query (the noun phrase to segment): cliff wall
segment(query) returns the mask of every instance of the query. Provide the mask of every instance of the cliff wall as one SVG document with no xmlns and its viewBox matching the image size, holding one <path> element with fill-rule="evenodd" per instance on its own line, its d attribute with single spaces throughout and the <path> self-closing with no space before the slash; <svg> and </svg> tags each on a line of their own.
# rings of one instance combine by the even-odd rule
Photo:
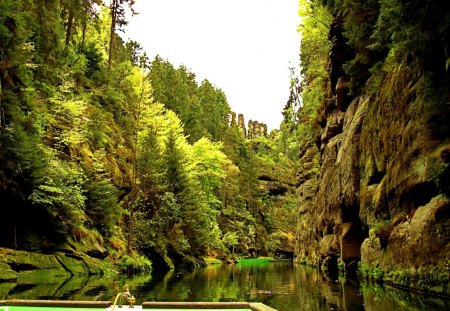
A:
<svg viewBox="0 0 450 311">
<path fill-rule="evenodd" d="M 367 277 L 414 289 L 450 294 L 449 282 L 450 278 L 449 262 L 450 254 L 450 137 L 448 129 L 449 105 L 438 96 L 433 78 L 424 68 L 423 63 L 413 58 L 384 65 L 385 75 L 380 79 L 374 76 L 368 79 L 361 91 L 349 96 L 349 78 L 341 69 L 346 60 L 352 57 L 343 38 L 336 33 L 336 26 L 331 25 L 330 39 L 333 43 L 330 55 L 329 78 L 324 89 L 325 99 L 320 107 L 316 122 L 320 125 L 315 144 L 305 141 L 300 151 L 301 168 L 297 179 L 298 201 L 298 218 L 296 255 L 297 260 L 335 270 L 341 262 L 348 272 L 358 267 Z"/>
</svg>

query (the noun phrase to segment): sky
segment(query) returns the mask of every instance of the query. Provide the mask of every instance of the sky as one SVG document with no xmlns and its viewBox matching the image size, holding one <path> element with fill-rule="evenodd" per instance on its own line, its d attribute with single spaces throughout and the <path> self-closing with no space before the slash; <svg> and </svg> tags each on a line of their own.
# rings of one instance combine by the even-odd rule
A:
<svg viewBox="0 0 450 311">
<path fill-rule="evenodd" d="M 213 84 L 224 91 L 232 111 L 244 114 L 246 125 L 249 119 L 268 124 L 269 131 L 279 127 L 282 120 L 282 110 L 289 97 L 290 67 L 298 67 L 300 38 L 296 30 L 299 23 L 298 10 L 298 0 L 137 0 L 134 8 L 139 14 L 131 17 L 123 38 L 139 42 L 151 60 L 157 55 L 167 60 L 177 67 L 182 64 L 195 74 L 199 83 L 206 78 Z"/>
</svg>

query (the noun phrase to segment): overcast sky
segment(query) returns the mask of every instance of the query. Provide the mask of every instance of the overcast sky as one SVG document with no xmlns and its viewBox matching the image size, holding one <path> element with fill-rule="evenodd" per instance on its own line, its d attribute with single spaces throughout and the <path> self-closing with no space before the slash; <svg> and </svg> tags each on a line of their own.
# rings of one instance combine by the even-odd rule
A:
<svg viewBox="0 0 450 311">
<path fill-rule="evenodd" d="M 299 22 L 298 11 L 298 0 L 138 0 L 135 5 L 135 9 L 139 14 L 131 18 L 124 37 L 139 42 L 152 60 L 158 54 L 163 58 L 168 60 L 177 67 L 182 64 L 196 74 L 199 82 L 206 78 L 217 87 L 223 90 L 233 111 L 244 114 L 246 123 L 251 119 L 266 123 L 270 130 L 278 128 L 282 118 L 281 112 L 289 96 L 289 82 L 290 78 L 289 67 L 298 66 L 300 37 L 296 31 Z"/>
</svg>

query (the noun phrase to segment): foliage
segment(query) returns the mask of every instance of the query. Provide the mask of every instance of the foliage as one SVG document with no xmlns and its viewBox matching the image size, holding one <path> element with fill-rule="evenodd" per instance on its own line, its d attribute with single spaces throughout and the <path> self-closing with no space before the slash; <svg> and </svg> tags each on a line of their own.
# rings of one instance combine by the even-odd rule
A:
<svg viewBox="0 0 450 311">
<path fill-rule="evenodd" d="M 317 111 L 325 97 L 324 87 L 328 78 L 328 58 L 331 45 L 328 39 L 329 30 L 329 26 L 332 20 L 332 16 L 327 9 L 315 1 L 310 1 L 302 0 L 299 4 L 299 13 L 302 21 L 298 29 L 302 37 L 300 48 L 300 55 L 301 63 L 300 72 L 294 68 L 291 69 L 291 77 L 290 96 L 283 111 L 284 118 L 276 139 L 277 148 L 281 150 L 284 155 L 293 161 L 297 159 L 300 146 L 315 143 L 316 135 L 318 129 L 316 120 L 318 116 Z"/>
<path fill-rule="evenodd" d="M 35 187 L 29 198 L 32 204 L 46 206 L 48 211 L 52 217 L 57 219 L 64 227 L 68 229 L 70 234 L 74 230 L 83 225 L 85 218 L 83 209 L 86 198 L 84 192 L 83 186 L 85 179 L 83 172 L 72 163 L 66 163 L 55 159 L 48 162 L 48 169 L 45 175 L 37 179 Z"/>
<path fill-rule="evenodd" d="M 107 236 L 111 235 L 112 230 L 122 216 L 122 211 L 119 206 L 117 198 L 117 189 L 110 178 L 106 174 L 104 166 L 101 162 L 94 162 L 94 170 L 90 171 L 90 175 L 85 184 L 86 194 L 85 208 L 87 215 L 91 221 L 91 225 L 97 229 L 100 232 Z"/>
<path fill-rule="evenodd" d="M 205 80 L 198 86 L 195 75 L 182 65 L 177 70 L 168 62 L 157 56 L 152 62 L 149 78 L 153 87 L 154 100 L 164 104 L 167 108 L 173 110 L 179 117 L 183 123 L 189 142 L 193 143 L 203 136 L 206 136 L 216 141 L 220 140 L 228 126 L 227 120 L 230 109 L 225 96 L 221 90 L 214 87 L 209 81 Z"/>
<path fill-rule="evenodd" d="M 232 248 L 232 252 L 234 255 L 234 247 L 239 244 L 238 236 L 237 233 L 233 232 L 228 232 L 223 236 L 222 241 L 222 242 L 225 248 L 229 249 Z"/>
<path fill-rule="evenodd" d="M 111 68 L 113 60 L 113 57 L 115 49 L 116 30 L 120 30 L 127 24 L 126 17 L 126 13 L 124 4 L 127 3 L 133 14 L 134 12 L 132 7 L 136 1 L 132 0 L 112 0 L 110 3 L 110 11 L 111 19 L 110 32 L 109 49 L 108 68 Z"/>
<path fill-rule="evenodd" d="M 148 272 L 152 270 L 152 266 L 150 261 L 146 258 L 142 256 L 131 257 L 127 255 L 125 255 L 118 261 L 117 265 L 120 272 L 126 274 L 144 273 Z"/>
<path fill-rule="evenodd" d="M 116 262 L 122 271 L 142 271 L 149 268 L 148 261 L 139 255 L 160 256 L 166 261 L 183 260 L 196 263 L 208 253 L 220 257 L 247 255 L 264 240 L 266 233 L 279 225 L 269 213 L 280 215 L 281 208 L 272 209 L 266 190 L 260 187 L 258 176 L 262 167 L 268 167 L 278 162 L 291 165 L 279 143 L 267 138 L 250 141 L 245 139 L 236 124 L 229 124 L 230 109 L 224 92 L 207 80 L 198 83 L 195 74 L 184 66 L 176 67 L 157 56 L 150 64 L 140 44 L 134 41 L 124 42 L 118 33 L 126 24 L 124 12 L 126 4 L 132 5 L 134 1 L 113 1 L 108 9 L 98 0 L 0 1 L 0 197 L 2 201 L 2 212 L 11 222 L 0 228 L 0 247 L 28 248 L 28 236 L 46 236 L 47 251 L 55 251 L 58 244 L 76 242 L 77 251 L 98 253 L 95 244 L 104 243 L 110 260 Z M 285 136 L 291 159 L 297 146 L 286 131 Z M 263 216 L 271 220 L 266 229 Z"/>
<path fill-rule="evenodd" d="M 360 262 L 359 265 L 359 269 L 364 277 L 372 281 L 379 282 L 383 281 L 383 273 L 384 275 L 382 268 L 377 264 L 371 265 L 373 264 L 364 263 Z"/>
<path fill-rule="evenodd" d="M 202 187 L 213 205 L 214 201 L 218 201 L 218 199 L 213 197 L 219 194 L 219 190 L 221 187 L 226 176 L 225 167 L 233 164 L 231 162 L 221 150 L 223 145 L 219 143 L 213 143 L 206 138 L 202 138 L 193 145 L 193 158 L 197 161 L 196 165 L 197 175 L 200 181 Z"/>
<path fill-rule="evenodd" d="M 399 0 L 365 1 L 334 0 L 332 1 L 312 1 L 318 5 L 323 2 L 334 16 L 342 20 L 345 31 L 344 34 L 349 44 L 355 51 L 354 57 L 346 64 L 345 69 L 350 78 L 350 82 L 353 92 L 360 92 L 371 76 L 385 70 L 382 64 L 392 62 L 398 62 L 408 58 L 410 63 L 415 59 L 422 62 L 424 71 L 429 73 L 438 89 L 448 76 L 447 63 L 449 58 L 446 48 L 450 31 L 449 4 L 426 3 L 422 1 L 403 1 Z"/>
</svg>

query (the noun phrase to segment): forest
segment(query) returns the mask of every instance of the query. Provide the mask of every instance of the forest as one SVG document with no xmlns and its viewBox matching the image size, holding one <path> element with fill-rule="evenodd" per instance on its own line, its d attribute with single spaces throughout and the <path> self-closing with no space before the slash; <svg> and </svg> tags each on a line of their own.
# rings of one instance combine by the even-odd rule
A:
<svg viewBox="0 0 450 311">
<path fill-rule="evenodd" d="M 242 115 L 237 116 L 230 109 L 223 91 L 206 80 L 198 83 L 194 72 L 183 66 L 176 68 L 168 61 L 158 56 L 151 61 L 137 41 L 124 42 L 119 35 L 127 23 L 125 11 L 133 8 L 133 1 L 112 1 L 108 7 L 98 0 L 6 1 L 0 1 L 0 75 L 1 79 L 0 126 L 0 193 L 3 224 L 0 229 L 0 246 L 20 250 L 49 253 L 62 251 L 83 258 L 88 256 L 109 261 L 125 272 L 150 271 L 152 262 L 169 269 L 181 263 L 197 266 L 204 263 L 207 257 L 229 260 L 242 256 L 274 255 L 292 256 L 295 226 L 288 220 L 295 216 L 294 148 L 288 138 L 276 133 L 269 137 L 266 125 L 250 120 L 246 125 Z M 278 247 L 287 240 L 291 247 Z"/>
<path fill-rule="evenodd" d="M 139 42 L 122 40 L 121 35 L 133 10 L 134 0 L 113 0 L 107 5 L 100 0 L 0 0 L 0 196 L 2 221 L 0 232 L 0 279 L 14 279 L 23 271 L 51 265 L 42 258 L 49 255 L 71 273 L 106 273 L 111 269 L 127 273 L 166 269 L 183 265 L 197 267 L 214 261 L 233 262 L 238 258 L 263 256 L 289 259 L 330 272 L 360 273 L 368 280 L 449 296 L 450 230 L 450 2 L 415 0 L 299 0 L 301 42 L 299 46 L 300 68 L 293 68 L 281 126 L 269 134 L 265 124 L 231 112 L 225 92 L 206 79 L 199 82 L 194 71 L 183 65 L 176 67 L 159 55 L 150 60 Z"/>
</svg>

